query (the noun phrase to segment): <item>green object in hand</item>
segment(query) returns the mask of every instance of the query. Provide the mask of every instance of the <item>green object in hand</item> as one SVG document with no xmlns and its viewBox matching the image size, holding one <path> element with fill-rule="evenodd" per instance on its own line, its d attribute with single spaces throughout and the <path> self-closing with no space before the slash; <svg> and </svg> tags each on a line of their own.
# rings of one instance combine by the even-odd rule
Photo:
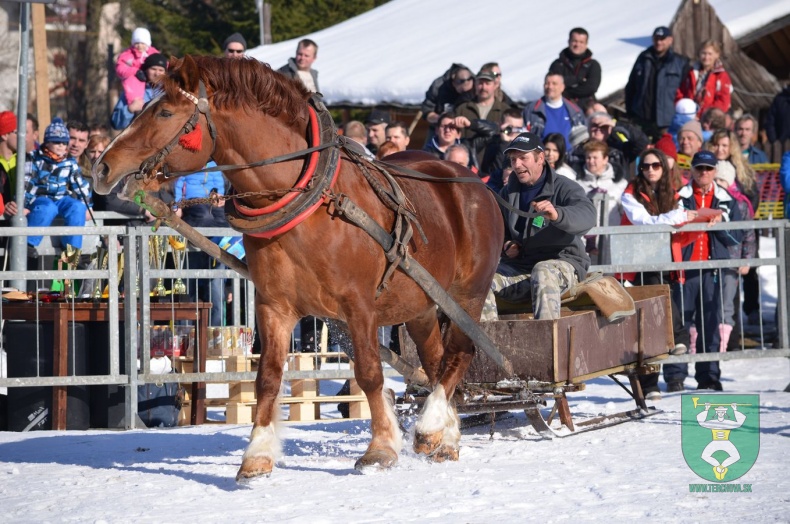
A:
<svg viewBox="0 0 790 524">
<path fill-rule="evenodd" d="M 539 228 L 543 227 L 544 223 L 544 217 L 542 216 L 538 216 L 533 219 L 533 224 L 534 226 Z"/>
</svg>

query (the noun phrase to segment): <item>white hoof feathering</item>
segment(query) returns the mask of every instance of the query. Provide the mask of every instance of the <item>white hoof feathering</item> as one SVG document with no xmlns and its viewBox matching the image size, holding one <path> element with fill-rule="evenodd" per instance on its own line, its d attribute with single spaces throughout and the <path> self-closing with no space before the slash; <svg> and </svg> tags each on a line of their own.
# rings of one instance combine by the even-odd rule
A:
<svg viewBox="0 0 790 524">
<path fill-rule="evenodd" d="M 250 442 L 243 456 L 243 460 L 248 458 L 266 456 L 272 457 L 273 462 L 278 460 L 281 454 L 281 443 L 276 433 L 275 426 L 272 423 L 271 425 L 254 427 L 250 437 Z"/>
<path fill-rule="evenodd" d="M 447 401 L 445 391 L 443 386 L 439 385 L 428 397 L 415 428 L 416 433 L 424 435 L 430 435 L 441 431 L 443 435 L 442 444 L 457 448 L 461 438 L 460 427 L 460 422 L 456 411 L 452 405 Z"/>
<path fill-rule="evenodd" d="M 387 409 L 385 411 L 389 420 L 392 434 L 391 445 L 396 454 L 399 454 L 402 449 L 402 435 L 398 421 L 395 412 L 393 401 L 393 396 L 391 390 L 387 389 L 383 389 L 382 394 Z"/>
</svg>

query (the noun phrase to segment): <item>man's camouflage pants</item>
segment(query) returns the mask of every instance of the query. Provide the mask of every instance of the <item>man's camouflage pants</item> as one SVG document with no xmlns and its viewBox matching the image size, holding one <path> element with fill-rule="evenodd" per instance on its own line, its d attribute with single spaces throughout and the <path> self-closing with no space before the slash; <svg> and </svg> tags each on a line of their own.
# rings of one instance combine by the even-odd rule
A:
<svg viewBox="0 0 790 524">
<path fill-rule="evenodd" d="M 533 305 L 534 319 L 560 319 L 561 295 L 570 288 L 578 283 L 578 278 L 574 268 L 570 263 L 558 260 L 548 260 L 536 264 L 533 268 L 531 273 L 525 273 L 523 269 L 517 268 L 504 261 L 499 264 L 482 311 L 481 321 L 489 321 L 498 319 L 496 304 L 496 297 L 513 303 L 526 302 L 531 299 Z"/>
</svg>

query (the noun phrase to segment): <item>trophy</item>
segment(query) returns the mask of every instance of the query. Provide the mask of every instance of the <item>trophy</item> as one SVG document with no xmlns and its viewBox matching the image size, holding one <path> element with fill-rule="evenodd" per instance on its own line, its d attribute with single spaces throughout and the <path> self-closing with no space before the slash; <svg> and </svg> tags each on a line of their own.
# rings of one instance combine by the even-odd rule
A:
<svg viewBox="0 0 790 524">
<path fill-rule="evenodd" d="M 99 244 L 95 257 L 96 257 L 96 268 L 99 270 L 107 269 L 109 260 L 109 252 L 107 248 Z M 95 301 L 100 301 L 103 295 L 102 282 L 102 278 L 97 278 L 95 281 L 92 294 L 92 299 Z"/>
<path fill-rule="evenodd" d="M 160 270 L 164 269 L 167 252 L 167 245 L 162 236 L 149 236 L 149 261 L 153 269 Z M 167 291 L 164 285 L 164 278 L 159 278 L 153 291 L 153 296 L 159 299 L 166 297 Z"/>
<path fill-rule="evenodd" d="M 168 242 L 171 248 L 175 269 L 182 270 L 186 254 L 186 241 L 184 237 L 171 235 L 172 236 L 168 236 Z M 185 284 L 179 276 L 173 285 L 173 294 L 183 296 L 187 294 L 187 289 Z M 174 297 L 177 302 L 180 297 Z"/>
<path fill-rule="evenodd" d="M 64 263 L 67 270 L 75 270 L 80 260 L 81 250 L 80 248 L 76 248 L 67 243 L 65 248 L 61 254 L 61 258 L 58 261 L 58 269 L 62 271 Z M 63 293 L 61 298 L 68 300 L 74 299 L 74 282 L 70 279 L 64 278 L 63 283 Z"/>
</svg>

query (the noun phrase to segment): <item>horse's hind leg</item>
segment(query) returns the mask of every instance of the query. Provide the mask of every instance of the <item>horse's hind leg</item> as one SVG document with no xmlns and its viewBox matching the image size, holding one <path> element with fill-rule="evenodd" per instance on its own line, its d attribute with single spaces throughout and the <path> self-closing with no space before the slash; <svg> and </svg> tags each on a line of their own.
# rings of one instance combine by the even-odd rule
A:
<svg viewBox="0 0 790 524">
<path fill-rule="evenodd" d="M 470 364 L 474 355 L 474 345 L 467 335 L 462 332 L 456 324 L 449 322 L 443 341 L 444 353 L 444 365 L 441 377 L 433 392 L 428 397 L 415 427 L 415 435 L 414 446 L 415 452 L 427 454 L 432 460 L 439 462 L 446 460 L 458 460 L 460 444 L 460 423 L 455 406 L 452 400 L 456 386 L 460 383 Z M 479 314 L 482 300 L 478 305 L 471 307 L 473 313 Z"/>
<path fill-rule="evenodd" d="M 378 349 L 377 328 L 374 315 L 368 314 L 369 308 L 365 313 L 361 313 L 347 320 L 354 349 L 355 379 L 367 397 L 371 412 L 371 427 L 372 439 L 364 455 L 357 460 L 354 468 L 361 471 L 372 468 L 389 468 L 397 462 L 402 443 L 402 438 L 390 397 L 383 392 L 384 378 Z"/>
<path fill-rule="evenodd" d="M 270 474 L 280 453 L 280 442 L 275 429 L 279 414 L 277 399 L 281 386 L 284 364 L 287 354 L 291 335 L 296 319 L 286 317 L 273 311 L 268 307 L 260 305 L 256 307 L 262 346 L 256 382 L 257 408 L 249 445 L 244 454 L 241 466 L 235 479 L 240 480 Z"/>
</svg>

